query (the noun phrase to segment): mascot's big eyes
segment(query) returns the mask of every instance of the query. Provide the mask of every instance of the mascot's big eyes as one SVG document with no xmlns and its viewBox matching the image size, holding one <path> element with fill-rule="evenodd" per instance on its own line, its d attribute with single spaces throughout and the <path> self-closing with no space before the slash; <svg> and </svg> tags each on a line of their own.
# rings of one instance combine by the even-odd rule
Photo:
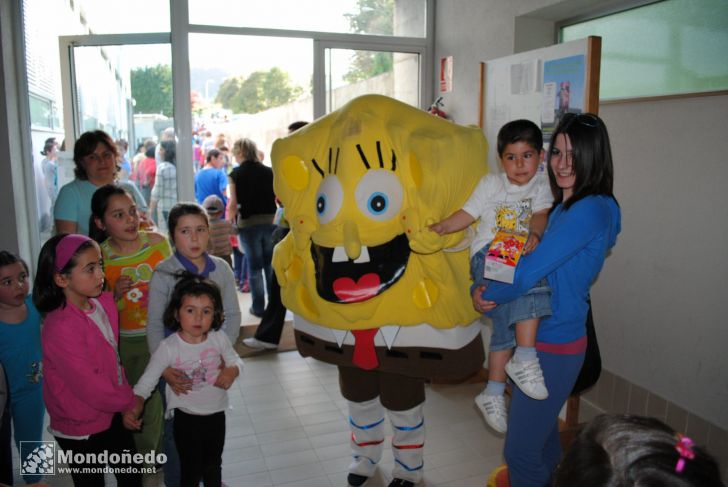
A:
<svg viewBox="0 0 728 487">
<path fill-rule="evenodd" d="M 403 190 L 398 177 L 392 172 L 385 170 L 371 170 L 364 175 L 358 184 L 355 191 L 355 196 L 357 204 L 361 212 L 367 217 L 377 221 L 386 221 L 398 215 L 403 201 Z"/>
<path fill-rule="evenodd" d="M 329 175 L 323 181 L 319 187 L 316 197 L 316 211 L 320 224 L 326 224 L 333 220 L 336 216 L 341 208 L 343 201 L 343 189 L 340 182 L 337 177 L 333 175 Z"/>
</svg>

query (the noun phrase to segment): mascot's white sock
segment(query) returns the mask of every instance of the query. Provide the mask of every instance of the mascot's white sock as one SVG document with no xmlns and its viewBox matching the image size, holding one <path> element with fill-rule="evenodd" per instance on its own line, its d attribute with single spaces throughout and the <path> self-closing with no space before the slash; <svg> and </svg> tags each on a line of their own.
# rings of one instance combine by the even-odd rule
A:
<svg viewBox="0 0 728 487">
<path fill-rule="evenodd" d="M 403 411 L 386 410 L 393 428 L 392 448 L 394 459 L 393 477 L 417 483 L 423 478 L 423 455 L 425 439 L 425 431 L 424 420 L 422 410 L 424 405 L 420 404 L 411 409 Z"/>
<path fill-rule="evenodd" d="M 372 477 L 381 458 L 385 436 L 384 427 L 384 410 L 378 398 L 359 403 L 348 401 L 349 415 L 349 421 L 351 432 L 351 444 L 353 459 L 349 467 L 349 472 L 368 477 Z"/>
</svg>

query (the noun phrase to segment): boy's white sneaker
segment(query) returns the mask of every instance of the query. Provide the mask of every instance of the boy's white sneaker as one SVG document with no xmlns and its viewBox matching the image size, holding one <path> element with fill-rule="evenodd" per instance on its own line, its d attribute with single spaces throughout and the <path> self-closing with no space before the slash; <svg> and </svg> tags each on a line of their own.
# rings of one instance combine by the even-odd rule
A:
<svg viewBox="0 0 728 487">
<path fill-rule="evenodd" d="M 538 400 L 545 400 L 548 396 L 548 391 L 545 385 L 543 375 L 538 358 L 528 361 L 515 361 L 512 359 L 507 362 L 505 366 L 505 370 L 508 375 L 523 393 L 532 398 Z"/>
<path fill-rule="evenodd" d="M 505 434 L 507 430 L 507 412 L 505 403 L 505 399 L 503 395 L 487 395 L 484 391 L 475 397 L 475 403 L 483 415 L 488 425 L 500 434 Z"/>
</svg>

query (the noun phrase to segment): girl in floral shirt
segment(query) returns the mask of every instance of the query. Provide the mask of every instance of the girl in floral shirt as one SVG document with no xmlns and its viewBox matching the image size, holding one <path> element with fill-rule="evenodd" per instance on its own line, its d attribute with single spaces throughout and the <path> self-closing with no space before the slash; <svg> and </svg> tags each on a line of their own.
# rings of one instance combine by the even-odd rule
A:
<svg viewBox="0 0 728 487">
<path fill-rule="evenodd" d="M 166 238 L 161 234 L 139 230 L 139 216 L 133 199 L 121 188 L 107 184 L 96 191 L 92 199 L 92 209 L 91 236 L 100 243 L 107 286 L 113 292 L 119 314 L 120 335 L 119 350 L 121 361 L 126 371 L 129 382 L 132 386 L 137 383 L 149 361 L 150 355 L 146 337 L 147 312 L 149 299 L 149 281 L 158 263 L 171 255 L 171 248 Z M 163 413 L 161 397 L 157 391 L 147 401 L 144 417 L 144 430 L 133 434 L 138 453 L 144 454 L 154 450 L 159 451 L 163 426 Z"/>
</svg>

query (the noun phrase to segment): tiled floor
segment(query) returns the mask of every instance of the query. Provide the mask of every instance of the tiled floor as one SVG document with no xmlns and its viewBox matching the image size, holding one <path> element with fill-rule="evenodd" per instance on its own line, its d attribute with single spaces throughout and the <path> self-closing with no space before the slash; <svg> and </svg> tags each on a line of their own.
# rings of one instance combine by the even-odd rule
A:
<svg viewBox="0 0 728 487">
<path fill-rule="evenodd" d="M 223 463 L 223 478 L 229 486 L 346 486 L 346 467 L 350 461 L 346 405 L 339 392 L 337 373 L 335 367 L 310 359 L 304 359 L 295 352 L 277 353 L 247 359 L 244 375 L 231 392 L 232 411 L 228 413 L 228 430 Z M 484 486 L 489 471 L 501 463 L 502 439 L 487 431 L 472 402 L 481 385 L 428 386 L 425 414 L 427 429 L 425 456 L 425 486 Z M 391 452 L 387 446 L 377 476 L 366 485 L 375 487 L 389 484 L 392 463 Z"/>
<path fill-rule="evenodd" d="M 223 461 L 223 479 L 229 487 L 295 486 L 300 487 L 342 487 L 346 485 L 347 468 L 350 458 L 346 403 L 339 391 L 336 367 L 309 358 L 304 360 L 296 351 L 275 354 L 267 353 L 245 359 L 244 373 L 230 390 L 231 409 L 227 414 L 227 433 Z M 502 438 L 487 429 L 472 400 L 482 386 L 478 384 L 428 386 L 425 413 L 427 436 L 425 448 L 425 478 L 421 486 L 484 486 L 489 472 L 501 463 Z M 366 486 L 371 487 L 386 486 L 391 479 L 392 459 L 388 438 L 381 464 L 376 475 Z M 69 476 L 47 477 L 51 486 L 72 486 Z M 241 306 L 244 315 L 249 306 L 248 295 L 242 295 Z M 157 474 L 146 486 L 161 484 L 161 474 Z M 113 477 L 109 477 L 106 485 L 115 485 Z M 243 323 L 255 322 L 245 315 Z"/>
</svg>

